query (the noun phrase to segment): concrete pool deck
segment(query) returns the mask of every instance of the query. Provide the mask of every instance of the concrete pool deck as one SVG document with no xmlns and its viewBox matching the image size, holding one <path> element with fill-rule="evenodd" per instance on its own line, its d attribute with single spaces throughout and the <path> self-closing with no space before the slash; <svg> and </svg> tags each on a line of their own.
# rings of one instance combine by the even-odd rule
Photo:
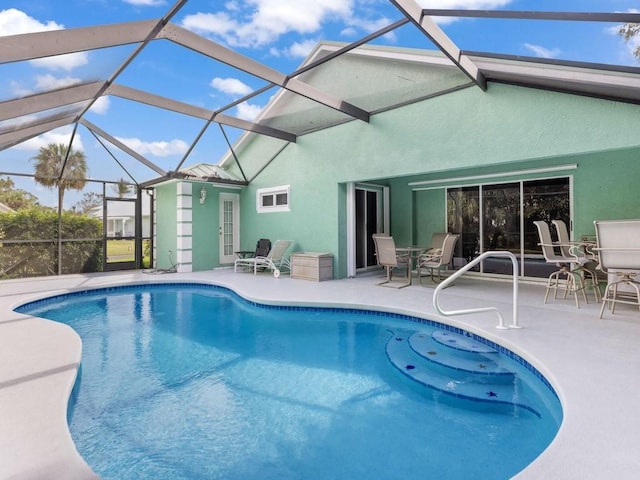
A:
<svg viewBox="0 0 640 480">
<path fill-rule="evenodd" d="M 81 343 L 74 331 L 64 325 L 15 313 L 13 308 L 30 301 L 72 291 L 135 283 L 194 282 L 212 283 L 228 287 L 248 299 L 264 303 L 317 304 L 383 310 L 430 318 L 463 328 L 501 344 L 522 356 L 542 372 L 556 389 L 563 405 L 564 420 L 556 439 L 544 453 L 515 478 L 522 479 L 636 479 L 640 470 L 640 388 L 636 384 L 640 366 L 640 311 L 629 306 L 620 306 L 614 315 L 606 311 L 603 320 L 598 319 L 600 305 L 592 303 L 576 308 L 572 298 L 553 300 L 543 305 L 544 286 L 537 284 L 520 284 L 519 329 L 498 330 L 495 312 L 445 318 L 437 315 L 432 304 L 433 289 L 415 285 L 399 290 L 376 286 L 379 275 L 365 275 L 354 278 L 319 283 L 261 274 L 233 273 L 232 268 L 206 272 L 154 275 L 139 272 L 109 273 L 0 281 L 0 479 L 91 479 L 97 477 L 79 456 L 69 434 L 66 421 L 67 404 L 81 356 Z M 512 284 L 507 282 L 489 281 L 477 278 L 463 278 L 442 292 L 441 305 L 447 310 L 497 305 L 502 311 L 508 325 L 511 321 Z M 509 451 L 498 451 L 495 460 L 509 455 Z"/>
</svg>

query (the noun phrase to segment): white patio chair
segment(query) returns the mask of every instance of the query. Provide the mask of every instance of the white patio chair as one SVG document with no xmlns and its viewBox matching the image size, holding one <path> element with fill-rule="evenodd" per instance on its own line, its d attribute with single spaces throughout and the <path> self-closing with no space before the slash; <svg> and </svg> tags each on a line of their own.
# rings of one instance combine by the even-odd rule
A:
<svg viewBox="0 0 640 480">
<path fill-rule="evenodd" d="M 384 267 L 386 271 L 386 280 L 382 282 L 378 283 L 378 285 L 396 288 L 402 288 L 411 285 L 411 258 L 409 253 L 398 255 L 393 237 L 383 234 L 375 234 L 372 236 L 375 245 L 377 264 Z M 400 283 L 396 283 L 392 282 L 392 276 L 393 270 L 398 268 L 404 268 L 406 271 L 406 276 L 404 281 Z"/>
<path fill-rule="evenodd" d="M 640 283 L 636 279 L 640 266 L 640 220 L 613 220 L 611 221 L 594 221 L 596 234 L 597 246 L 594 250 L 598 253 L 599 261 L 598 268 L 608 274 L 608 283 L 603 298 L 600 314 L 601 319 L 606 305 L 614 314 L 616 303 L 628 304 L 640 307 Z"/>
<path fill-rule="evenodd" d="M 278 278 L 283 270 L 290 271 L 290 263 L 288 257 L 285 256 L 293 241 L 289 240 L 277 240 L 273 245 L 267 256 L 257 256 L 250 258 L 239 258 L 234 261 L 234 272 L 237 272 L 237 267 L 249 267 L 253 269 L 254 276 L 259 269 L 263 269 L 272 270 L 274 277 Z"/>
<path fill-rule="evenodd" d="M 581 292 L 586 304 L 588 302 L 585 291 L 585 287 L 581 275 L 573 271 L 573 268 L 580 263 L 578 257 L 570 254 L 566 256 L 555 252 L 555 247 L 559 247 L 559 242 L 554 243 L 552 240 L 549 226 L 547 222 L 543 221 L 533 221 L 538 231 L 540 243 L 537 244 L 541 246 L 543 254 L 547 263 L 552 263 L 557 265 L 561 268 L 549 275 L 544 299 L 544 303 L 547 303 L 549 292 L 554 289 L 554 299 L 557 298 L 557 292 L 560 288 L 564 290 L 564 299 L 569 294 L 574 295 L 576 307 L 579 308 L 578 292 Z"/>
<path fill-rule="evenodd" d="M 597 304 L 601 301 L 601 295 L 598 276 L 595 267 L 597 263 L 597 255 L 589 250 L 584 242 L 574 242 L 570 240 L 570 236 L 566 224 L 563 220 L 551 220 L 555 228 L 558 240 L 557 244 L 562 255 L 566 257 L 570 256 L 574 256 L 578 261 L 574 269 L 580 271 L 584 279 L 589 281 Z"/>
<path fill-rule="evenodd" d="M 430 246 L 426 253 L 429 253 L 429 251 L 437 250 L 441 250 L 444 244 L 444 241 L 450 233 L 444 232 L 438 232 L 432 234 Z"/>
<path fill-rule="evenodd" d="M 441 281 L 441 270 L 445 268 L 452 262 L 456 243 L 461 234 L 435 233 L 432 239 L 432 245 L 430 249 L 418 257 L 418 265 L 417 267 L 420 284 L 422 285 L 422 278 L 428 273 L 432 282 L 437 283 Z M 437 242 L 441 242 L 439 247 L 433 247 L 439 243 Z M 437 273 L 437 281 L 434 277 L 434 273 Z"/>
</svg>

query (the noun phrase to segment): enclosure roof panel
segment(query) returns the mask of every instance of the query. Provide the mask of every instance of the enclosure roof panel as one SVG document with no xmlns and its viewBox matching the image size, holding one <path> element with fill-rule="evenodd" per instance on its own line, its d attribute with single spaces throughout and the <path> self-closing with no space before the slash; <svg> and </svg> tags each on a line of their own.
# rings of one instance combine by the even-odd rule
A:
<svg viewBox="0 0 640 480">
<path fill-rule="evenodd" d="M 138 184 L 168 177 L 190 165 L 241 163 L 240 152 L 250 136 L 270 137 L 278 144 L 296 142 L 300 136 L 347 122 L 369 122 L 372 115 L 463 88 L 486 89 L 495 82 L 631 103 L 640 102 L 640 70 L 631 51 L 637 44 L 634 37 L 627 44 L 619 32 L 624 24 L 640 24 L 640 16 L 632 0 L 619 0 L 615 11 L 603 1 L 482 0 L 449 2 L 455 9 L 430 9 L 437 2 L 409 0 L 371 1 L 295 2 L 178 0 L 174 2 L 87 2 L 86 6 L 43 0 L 35 4 L 14 0 L 0 10 L 0 139 L 0 156 L 24 158 L 23 150 L 44 144 L 53 136 L 70 141 L 74 126 L 83 125 L 98 141 L 81 143 L 91 163 L 92 149 L 111 144 L 135 161 L 128 173 Z"/>
</svg>

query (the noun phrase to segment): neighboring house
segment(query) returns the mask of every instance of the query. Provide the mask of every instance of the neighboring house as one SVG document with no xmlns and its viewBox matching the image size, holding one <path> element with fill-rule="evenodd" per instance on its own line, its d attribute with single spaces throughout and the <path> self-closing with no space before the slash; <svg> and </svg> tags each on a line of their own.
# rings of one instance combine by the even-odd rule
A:
<svg viewBox="0 0 640 480">
<path fill-rule="evenodd" d="M 135 200 L 124 198 L 116 200 L 112 199 L 107 200 L 107 216 L 106 229 L 107 237 L 113 238 L 128 237 L 133 237 L 135 234 Z M 151 234 L 150 202 L 142 201 L 142 238 L 149 238 Z M 88 216 L 102 220 L 104 214 L 102 205 L 91 209 L 87 214 Z"/>
<path fill-rule="evenodd" d="M 356 120 L 311 101 L 283 93 L 277 94 L 256 121 L 298 134 L 295 144 L 248 132 L 243 134 L 217 166 L 236 179 L 249 178 L 247 185 L 212 185 L 187 179 L 171 181 L 156 187 L 158 251 L 176 249 L 181 270 L 202 270 L 231 263 L 234 249 L 252 250 L 259 238 L 295 240 L 295 249 L 334 254 L 334 275 L 340 279 L 376 263 L 369 237 L 376 232 L 390 232 L 398 244 L 427 246 L 433 233 L 449 230 L 464 235 L 457 254 L 458 264 L 484 250 L 510 248 L 526 263 L 538 247 L 531 219 L 539 214 L 570 219 L 574 238 L 594 234 L 594 219 L 638 218 L 637 186 L 640 179 L 640 136 L 638 132 L 640 89 L 632 73 L 611 71 L 602 72 L 574 66 L 544 65 L 512 59 L 473 58 L 486 72 L 509 79 L 508 83 L 490 81 L 485 92 L 437 52 L 364 46 L 300 75 L 303 81 L 371 112 L 370 122 Z M 331 43 L 318 45 L 307 63 L 343 46 Z M 198 200 L 202 187 L 208 192 L 204 204 Z"/>
<path fill-rule="evenodd" d="M 0 213 L 13 213 L 16 211 L 14 210 L 8 206 L 0 202 Z"/>
</svg>

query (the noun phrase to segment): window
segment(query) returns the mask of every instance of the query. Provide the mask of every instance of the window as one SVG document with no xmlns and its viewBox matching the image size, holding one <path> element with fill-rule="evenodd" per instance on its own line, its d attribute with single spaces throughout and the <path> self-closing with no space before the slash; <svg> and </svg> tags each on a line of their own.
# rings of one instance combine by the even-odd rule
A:
<svg viewBox="0 0 640 480">
<path fill-rule="evenodd" d="M 256 203 L 258 213 L 279 212 L 289 211 L 289 191 L 290 187 L 288 186 L 283 186 L 259 189 L 257 191 Z"/>
</svg>

